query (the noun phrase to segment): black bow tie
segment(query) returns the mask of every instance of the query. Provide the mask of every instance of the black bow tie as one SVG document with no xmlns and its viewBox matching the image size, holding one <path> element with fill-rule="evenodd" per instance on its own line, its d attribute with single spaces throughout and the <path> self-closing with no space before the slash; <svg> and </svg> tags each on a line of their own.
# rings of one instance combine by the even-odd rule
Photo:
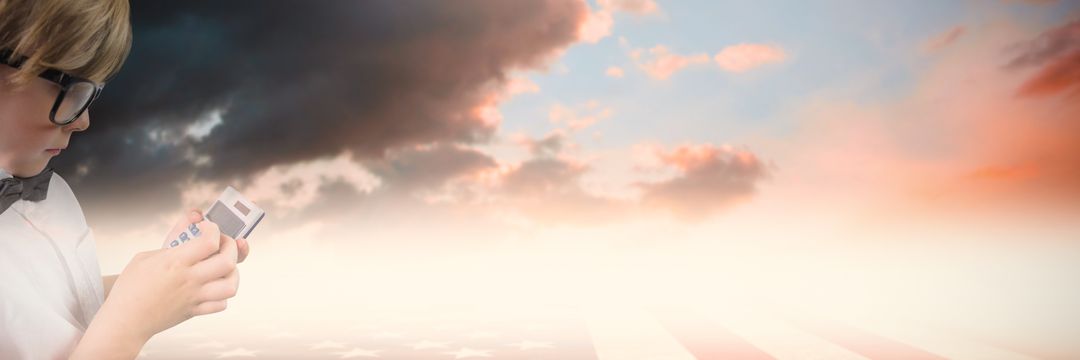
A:
<svg viewBox="0 0 1080 360">
<path fill-rule="evenodd" d="M 0 179 L 0 215 L 4 212 L 14 203 L 19 200 L 40 201 L 46 198 L 48 189 L 53 172 L 53 168 L 47 168 L 40 173 L 28 178 L 15 177 Z"/>
</svg>

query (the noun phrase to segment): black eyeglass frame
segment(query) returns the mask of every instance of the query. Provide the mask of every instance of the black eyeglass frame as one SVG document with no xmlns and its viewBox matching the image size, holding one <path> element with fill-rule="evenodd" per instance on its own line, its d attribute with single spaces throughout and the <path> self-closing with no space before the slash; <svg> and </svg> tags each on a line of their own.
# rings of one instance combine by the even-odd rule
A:
<svg viewBox="0 0 1080 360">
<path fill-rule="evenodd" d="M 60 86 L 60 90 L 50 112 L 50 121 L 59 126 L 64 126 L 72 123 L 78 119 L 100 95 L 100 94 L 106 84 L 99 84 L 91 80 L 75 76 L 56 69 L 47 69 L 38 74 L 38 77 L 48 80 Z M 63 121 L 57 121 L 56 114 L 66 95 L 74 85 L 80 83 L 90 83 L 93 87 L 93 92 L 91 96 L 72 117 Z M 28 58 L 24 56 L 16 56 L 12 49 L 0 49 L 0 63 L 19 69 Z"/>
</svg>

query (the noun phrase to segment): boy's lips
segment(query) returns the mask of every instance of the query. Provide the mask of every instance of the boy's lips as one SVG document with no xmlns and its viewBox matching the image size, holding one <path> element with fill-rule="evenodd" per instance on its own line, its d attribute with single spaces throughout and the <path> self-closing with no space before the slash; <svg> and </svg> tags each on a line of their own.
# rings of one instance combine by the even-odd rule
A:
<svg viewBox="0 0 1080 360">
<path fill-rule="evenodd" d="M 46 150 L 49 154 L 54 155 L 54 156 L 59 154 L 64 148 L 51 148 Z"/>
</svg>

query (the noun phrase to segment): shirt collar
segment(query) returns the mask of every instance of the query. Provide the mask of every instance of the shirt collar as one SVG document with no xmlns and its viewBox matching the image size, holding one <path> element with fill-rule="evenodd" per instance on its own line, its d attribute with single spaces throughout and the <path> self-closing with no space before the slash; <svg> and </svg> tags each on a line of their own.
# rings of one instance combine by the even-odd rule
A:
<svg viewBox="0 0 1080 360">
<path fill-rule="evenodd" d="M 4 169 L 2 168 L 0 168 L 0 179 L 6 179 L 4 178 L 14 177 Z"/>
</svg>

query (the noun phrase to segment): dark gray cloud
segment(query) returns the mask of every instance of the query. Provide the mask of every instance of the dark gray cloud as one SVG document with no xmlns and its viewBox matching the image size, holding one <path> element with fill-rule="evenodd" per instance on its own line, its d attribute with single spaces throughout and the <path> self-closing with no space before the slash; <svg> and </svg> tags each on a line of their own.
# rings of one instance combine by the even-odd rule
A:
<svg viewBox="0 0 1080 360">
<path fill-rule="evenodd" d="M 536 157 L 551 157 L 561 152 L 567 143 L 566 134 L 562 132 L 553 132 L 539 139 L 527 139 L 523 140 L 524 144 L 529 150 L 532 155 Z"/>
<path fill-rule="evenodd" d="M 1020 54 L 1011 61 L 1008 66 L 1014 69 L 1037 67 L 1037 71 L 1017 89 L 1017 96 L 1024 97 L 1032 97 L 1052 95 L 1071 91 L 1071 96 L 1080 96 L 1080 49 L 1080 20 L 1074 20 L 1061 26 L 1049 29 L 1032 40 L 1017 45 L 1013 48 L 1019 50 Z"/>
<path fill-rule="evenodd" d="M 391 190 L 411 191 L 416 190 L 430 190 L 435 189 L 444 184 L 447 180 L 497 166 L 495 159 L 474 149 L 446 144 L 438 144 L 433 146 L 421 148 L 412 148 L 393 151 L 384 158 L 376 162 L 370 162 L 366 164 L 371 171 L 386 183 Z"/>
<path fill-rule="evenodd" d="M 348 149 L 360 158 L 379 159 L 390 149 L 424 143 L 481 142 L 493 134 L 493 125 L 481 121 L 474 109 L 489 97 L 492 86 L 504 82 L 510 70 L 541 67 L 551 54 L 575 41 L 578 28 L 587 15 L 585 4 L 578 0 L 474 0 L 452 1 L 393 0 L 304 2 L 274 0 L 253 2 L 192 1 L 132 2 L 135 43 L 123 71 L 113 80 L 91 112 L 92 128 L 75 136 L 67 152 L 52 163 L 72 184 L 87 207 L 122 201 L 131 212 L 171 209 L 179 198 L 177 184 L 186 179 L 241 182 L 249 175 L 270 166 L 332 156 Z M 221 124 L 202 137 L 186 136 L 191 125 L 214 109 L 224 109 Z M 408 173 L 397 170 L 398 181 L 410 182 Z"/>
<path fill-rule="evenodd" d="M 521 166 L 506 175 L 503 181 L 503 189 L 511 194 L 547 197 L 553 195 L 579 191 L 578 181 L 587 169 L 584 165 L 579 165 L 563 160 L 552 158 L 535 158 L 521 164 Z"/>
<path fill-rule="evenodd" d="M 770 167 L 751 152 L 727 147 L 717 147 L 710 145 L 681 146 L 668 153 L 659 154 L 663 162 L 680 170 L 681 174 L 668 180 L 653 183 L 641 184 L 644 193 L 643 200 L 645 204 L 667 209 L 683 218 L 692 220 L 704 218 L 716 211 L 727 208 L 756 194 L 758 184 L 770 176 Z"/>
<path fill-rule="evenodd" d="M 1044 32 L 1034 39 L 1011 46 L 1009 50 L 1018 54 L 1006 66 L 1015 69 L 1043 65 L 1056 59 L 1061 56 L 1080 50 L 1080 19 L 1076 19 L 1058 27 L 1052 28 Z"/>
<path fill-rule="evenodd" d="M 634 204 L 590 194 L 582 187 L 581 178 L 589 169 L 587 165 L 551 156 L 535 156 L 503 176 L 498 192 L 510 206 L 535 221 L 547 224 L 583 224 L 596 225 L 619 219 L 628 214 Z"/>
</svg>

